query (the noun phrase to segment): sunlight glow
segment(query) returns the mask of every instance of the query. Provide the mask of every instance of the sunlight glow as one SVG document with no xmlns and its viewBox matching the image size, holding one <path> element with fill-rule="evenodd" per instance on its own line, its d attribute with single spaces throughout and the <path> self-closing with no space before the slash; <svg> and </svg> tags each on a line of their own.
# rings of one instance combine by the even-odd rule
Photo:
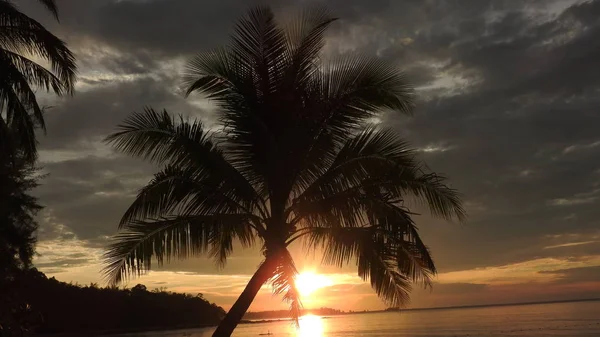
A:
<svg viewBox="0 0 600 337">
<path fill-rule="evenodd" d="M 300 295 L 307 296 L 319 289 L 333 285 L 332 280 L 328 277 L 324 275 L 313 273 L 315 272 L 309 271 L 311 272 L 303 272 L 299 274 L 296 278 L 295 283 Z"/>
<path fill-rule="evenodd" d="M 296 336 L 299 337 L 320 337 L 324 336 L 324 324 L 323 319 L 319 316 L 311 315 L 307 315 L 300 318 Z"/>
</svg>

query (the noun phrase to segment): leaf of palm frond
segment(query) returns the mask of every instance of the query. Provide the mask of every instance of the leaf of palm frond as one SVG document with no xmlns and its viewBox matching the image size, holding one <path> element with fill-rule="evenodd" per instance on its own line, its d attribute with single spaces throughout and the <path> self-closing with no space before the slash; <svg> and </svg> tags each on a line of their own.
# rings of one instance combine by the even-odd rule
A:
<svg viewBox="0 0 600 337">
<path fill-rule="evenodd" d="M 401 274 L 404 275 L 413 282 L 421 282 L 424 288 L 431 287 L 432 285 L 432 276 L 436 274 L 436 268 L 432 259 L 430 251 L 427 247 L 423 247 L 413 242 L 407 241 L 398 248 L 396 253 L 398 268 Z"/>
<path fill-rule="evenodd" d="M 144 113 L 134 113 L 119 126 L 119 131 L 107 137 L 106 141 L 122 152 L 154 161 L 160 163 L 168 163 L 187 171 L 201 172 L 215 180 L 222 182 L 221 186 L 223 193 L 233 198 L 247 208 L 265 209 L 263 203 L 254 188 L 238 170 L 230 164 L 216 144 L 214 143 L 210 134 L 204 131 L 201 123 L 197 121 L 191 122 L 184 121 L 181 116 L 178 122 L 165 111 L 159 113 L 148 107 Z"/>
<path fill-rule="evenodd" d="M 397 166 L 411 167 L 416 164 L 413 159 L 414 153 L 408 148 L 406 143 L 400 140 L 395 133 L 390 130 L 379 130 L 371 127 L 348 141 L 339 151 L 330 166 L 310 185 L 297 197 L 289 211 L 294 213 L 298 220 L 303 218 L 309 220 L 312 216 L 316 216 L 314 221 L 326 214 L 334 214 L 349 226 L 354 226 L 358 223 L 365 222 L 360 218 L 372 201 L 391 199 L 390 195 L 383 195 L 379 192 L 388 188 L 392 183 L 388 177 L 389 173 L 395 171 Z"/>
<path fill-rule="evenodd" d="M 277 259 L 277 266 L 271 279 L 271 281 L 273 288 L 273 292 L 278 295 L 283 295 L 283 300 L 290 304 L 290 314 L 296 325 L 299 325 L 299 317 L 301 316 L 302 306 L 300 299 L 299 293 L 296 287 L 295 280 L 298 274 L 295 264 L 288 250 L 284 250 L 277 255 L 272 257 L 273 258 Z"/>
<path fill-rule="evenodd" d="M 397 256 L 397 263 L 401 274 L 406 276 L 413 282 L 417 282 L 422 283 L 424 287 L 431 286 L 431 276 L 436 273 L 436 269 L 428 247 L 424 245 L 421 239 L 416 225 L 411 217 L 412 213 L 405 208 L 389 202 L 385 202 L 381 200 L 371 199 L 372 204 L 369 207 L 369 217 L 372 223 L 376 223 L 379 231 L 392 239 L 387 240 L 388 246 L 393 255 Z"/>
<path fill-rule="evenodd" d="M 414 107 L 414 91 L 401 71 L 395 66 L 381 59 L 354 55 L 344 57 L 333 61 L 325 77 L 326 81 L 333 95 L 327 98 L 334 98 L 334 106 L 352 108 L 348 110 L 357 113 L 359 109 L 374 111 L 385 109 L 407 114 L 411 114 Z"/>
<path fill-rule="evenodd" d="M 270 7 L 258 6 L 249 10 L 246 16 L 241 18 L 236 25 L 230 47 L 235 54 L 243 64 L 253 69 L 254 79 L 259 95 L 267 95 L 273 92 L 282 74 L 284 67 L 284 63 L 285 51 L 287 43 L 284 32 L 277 24 L 273 13 Z"/>
<path fill-rule="evenodd" d="M 206 215 L 227 213 L 246 214 L 250 226 L 255 228 L 262 235 L 262 227 L 259 217 L 252 214 L 252 210 L 246 208 L 237 201 L 235 197 L 222 188 L 223 184 L 219 177 L 212 177 L 201 171 L 187 170 L 171 166 L 167 166 L 154 177 L 149 184 L 140 190 L 137 197 L 122 217 L 120 224 L 120 228 L 130 222 L 162 217 L 168 214 L 199 215 Z M 246 246 L 253 244 L 254 238 L 238 232 L 241 242 Z"/>
<path fill-rule="evenodd" d="M 382 198 L 399 202 L 412 196 L 425 203 L 434 215 L 449 219 L 455 217 L 461 221 L 466 217 L 458 193 L 445 185 L 445 179 L 439 175 L 425 172 L 420 162 L 415 159 L 415 153 L 393 130 L 369 127 L 346 142 L 339 151 L 332 165 L 328 168 L 295 199 L 293 207 L 288 208 L 290 212 L 299 213 L 295 216 L 303 217 L 315 211 L 353 209 L 352 213 L 357 214 L 369 198 L 376 200 Z"/>
<path fill-rule="evenodd" d="M 0 60 L 9 64 L 22 74 L 25 79 L 29 83 L 49 91 L 52 90 L 58 94 L 62 94 L 64 89 L 61 80 L 45 68 L 38 64 L 22 56 L 0 48 Z"/>
<path fill-rule="evenodd" d="M 314 71 L 317 71 L 318 59 L 319 54 L 324 45 L 324 34 L 328 27 L 337 19 L 332 17 L 331 13 L 324 6 L 313 6 L 306 9 L 294 20 L 286 27 L 285 31 L 286 35 L 288 59 L 289 64 L 286 71 L 286 78 L 292 78 L 292 84 L 303 87 L 305 81 L 310 79 Z"/>
<path fill-rule="evenodd" d="M 308 237 L 306 244 L 314 248 L 320 247 L 324 249 L 323 263 L 341 266 L 354 260 L 358 267 L 358 275 L 365 280 L 369 280 L 372 286 L 380 297 L 394 306 L 400 306 L 408 303 L 411 286 L 411 282 L 420 282 L 425 286 L 429 286 L 431 282 L 431 277 L 436 271 L 427 249 L 422 249 L 412 238 L 406 239 L 403 232 L 388 230 L 382 222 L 373 225 L 364 227 L 310 227 L 306 233 Z M 407 225 L 403 219 L 397 218 L 388 221 L 401 221 L 403 226 Z"/>
<path fill-rule="evenodd" d="M 249 236 L 250 228 L 244 228 L 247 224 L 247 217 L 242 214 L 214 214 L 216 215 L 193 216 L 177 216 L 154 221 L 139 221 L 126 224 L 121 232 L 113 237 L 113 242 L 105 253 L 104 258 L 107 264 L 103 271 L 107 280 L 112 284 L 116 284 L 131 275 L 144 273 L 151 269 L 152 261 L 154 257 L 159 265 L 163 264 L 165 259 L 169 262 L 171 258 L 185 258 L 189 256 L 196 256 L 205 252 L 212 246 L 221 242 L 213 238 L 220 236 L 224 230 L 232 230 L 231 236 L 236 237 L 241 234 L 245 238 Z"/>
<path fill-rule="evenodd" d="M 17 147 L 22 150 L 26 159 L 32 162 L 37 158 L 37 143 L 35 135 L 36 125 L 27 108 L 23 103 L 22 99 L 32 98 L 26 95 L 31 93 L 25 90 L 25 97 L 18 94 L 13 88 L 14 83 L 6 83 L 5 78 L 0 80 L 0 110 L 6 110 L 6 119 L 4 123 L 11 131 L 11 139 Z M 17 87 L 19 90 L 21 87 Z"/>
<path fill-rule="evenodd" d="M 305 159 L 301 163 L 303 170 L 299 175 L 301 187 L 306 187 L 309 180 L 319 176 L 319 171 L 328 166 L 318 164 L 327 161 L 315 156 L 331 150 L 331 143 L 340 146 L 347 142 L 349 134 L 353 133 L 370 118 L 378 116 L 384 110 L 391 110 L 402 113 L 408 114 L 412 111 L 414 96 L 413 91 L 399 70 L 381 60 L 357 57 L 342 59 L 333 63 L 320 72 L 314 74 L 306 85 L 308 98 L 306 110 L 311 112 L 311 118 L 316 123 L 310 127 L 310 137 L 306 140 L 309 144 L 307 153 L 301 155 Z"/>
<path fill-rule="evenodd" d="M 188 96 L 193 92 L 198 91 L 206 95 L 207 98 L 215 100 L 221 105 L 228 106 L 232 100 L 236 102 L 243 98 L 246 103 L 255 102 L 256 104 L 257 94 L 254 86 L 253 73 L 253 69 L 245 64 L 230 51 L 226 49 L 219 49 L 208 52 L 201 53 L 194 57 L 187 65 L 184 74 L 184 83 L 188 88 L 185 95 Z"/>
<path fill-rule="evenodd" d="M 336 187 L 342 189 L 357 185 L 364 181 L 366 173 L 370 176 L 382 171 L 386 173 L 393 167 L 397 166 L 406 167 L 413 167 L 417 165 L 413 159 L 415 154 L 401 138 L 392 129 L 380 129 L 373 126 L 369 126 L 357 135 L 347 140 L 337 151 L 329 166 L 323 168 L 322 172 L 315 174 L 316 178 L 296 200 L 306 199 L 323 188 L 330 185 L 332 189 Z"/>
<path fill-rule="evenodd" d="M 35 93 L 30 86 L 27 76 L 28 74 L 21 73 L 14 63 L 12 63 L 10 59 L 3 58 L 7 55 L 0 52 L 0 68 L 4 77 L 1 90 L 12 90 L 18 99 L 18 103 L 22 105 L 24 109 L 10 110 L 6 110 L 7 119 L 11 119 L 10 115 L 17 113 L 21 113 L 23 110 L 27 111 L 27 118 L 34 120 L 45 132 L 45 126 L 42 109 L 38 104 Z M 32 116 L 28 115 L 30 110 L 32 112 Z"/>
<path fill-rule="evenodd" d="M 384 110 L 390 110 L 410 115 L 414 105 L 414 93 L 401 71 L 383 60 L 356 56 L 348 56 L 332 62 L 315 78 L 313 84 L 320 93 L 320 100 L 323 112 L 319 129 L 323 129 L 334 134 L 339 141 L 346 140 L 348 134 L 364 123 L 370 118 L 377 116 Z"/>
<path fill-rule="evenodd" d="M 123 123 L 118 126 L 119 130 L 106 138 L 106 142 L 110 143 L 118 150 L 130 155 L 144 158 L 161 164 L 165 163 L 178 164 L 188 164 L 193 155 L 199 155 L 196 153 L 216 152 L 217 150 L 211 139 L 210 135 L 204 131 L 203 126 L 200 122 L 195 121 L 191 123 L 184 122 L 181 116 L 179 123 L 164 110 L 160 113 L 151 108 L 145 108 L 143 113 L 133 112 Z"/>
<path fill-rule="evenodd" d="M 77 68 L 74 56 L 63 41 L 48 31 L 38 22 L 25 15 L 16 9 L 13 4 L 7 1 L 0 1 L 0 49 L 5 49 L 18 54 L 30 54 L 38 56 L 50 62 L 52 70 L 61 81 L 65 92 L 72 93 L 76 79 Z"/>
<path fill-rule="evenodd" d="M 358 274 L 364 281 L 369 280 L 377 295 L 392 306 L 397 307 L 406 305 L 410 302 L 410 298 L 409 294 L 412 289 L 411 283 L 407 277 L 399 272 L 397 267 L 394 262 L 392 256 L 383 254 L 375 250 L 367 250 L 358 258 Z"/>
<path fill-rule="evenodd" d="M 38 0 L 41 4 L 45 6 L 53 15 L 58 21 L 58 9 L 56 5 L 56 1 L 54 0 Z"/>
<path fill-rule="evenodd" d="M 256 234 L 253 230 L 255 227 L 250 224 L 253 220 L 251 215 L 243 213 L 241 214 L 234 214 L 226 215 L 230 218 L 223 219 L 224 216 L 217 215 L 216 218 L 220 220 L 218 224 L 218 228 L 210 238 L 210 243 L 211 247 L 209 252 L 209 256 L 214 257 L 217 267 L 221 268 L 225 267 L 227 259 L 233 250 L 233 242 L 237 240 L 241 243 L 242 247 L 248 248 L 253 246 L 255 242 Z"/>
<path fill-rule="evenodd" d="M 427 173 L 419 170 L 415 172 L 406 171 L 404 175 L 410 175 L 410 177 L 401 177 L 404 184 L 400 186 L 409 191 L 420 201 L 427 205 L 433 215 L 447 219 L 455 218 L 462 222 L 466 219 L 466 213 L 463 207 L 458 191 L 445 185 L 446 178 L 434 173 Z"/>
<path fill-rule="evenodd" d="M 163 215 L 176 213 L 178 207 L 196 193 L 201 193 L 202 189 L 201 182 L 202 177 L 198 172 L 191 170 L 185 170 L 169 165 L 159 172 L 155 174 L 153 179 L 145 186 L 140 190 L 136 198 L 132 204 L 124 214 L 120 222 L 120 228 L 129 222 L 143 220 L 150 218 L 159 218 Z"/>
</svg>

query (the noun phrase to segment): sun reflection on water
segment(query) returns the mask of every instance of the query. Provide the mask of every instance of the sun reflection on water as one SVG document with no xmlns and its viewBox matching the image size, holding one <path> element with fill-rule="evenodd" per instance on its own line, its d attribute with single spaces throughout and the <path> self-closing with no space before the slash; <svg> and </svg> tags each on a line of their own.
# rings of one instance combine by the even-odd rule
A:
<svg viewBox="0 0 600 337">
<path fill-rule="evenodd" d="M 311 315 L 305 315 L 299 319 L 299 326 L 296 331 L 296 337 L 324 337 L 324 323 L 323 319 L 319 316 Z"/>
</svg>

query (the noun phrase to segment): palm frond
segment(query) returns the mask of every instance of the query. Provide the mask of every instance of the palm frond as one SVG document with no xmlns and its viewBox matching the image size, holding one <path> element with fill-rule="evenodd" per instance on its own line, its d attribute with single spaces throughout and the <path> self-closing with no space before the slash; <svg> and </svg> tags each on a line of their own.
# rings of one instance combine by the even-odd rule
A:
<svg viewBox="0 0 600 337">
<path fill-rule="evenodd" d="M 52 76 L 50 77 L 40 69 L 35 67 L 31 68 L 32 65 L 27 63 L 25 59 L 16 54 L 0 50 L 0 68 L 4 76 L 0 85 L 0 90 L 5 91 L 14 91 L 14 97 L 18 97 L 18 101 L 11 103 L 7 102 L 7 104 L 18 104 L 22 105 L 22 109 L 15 109 L 6 111 L 7 120 L 9 121 L 14 118 L 30 118 L 34 120 L 41 129 L 45 131 L 45 126 L 42 109 L 38 104 L 35 93 L 30 86 L 31 81 L 49 85 L 53 84 Z M 24 64 L 29 70 L 23 69 Z M 31 110 L 32 116 L 28 115 Z M 11 99 L 9 96 L 4 99 Z M 23 111 L 28 111 L 24 115 Z M 20 116 L 15 116 L 15 114 L 20 114 Z"/>
<path fill-rule="evenodd" d="M 190 156 L 199 154 L 192 152 L 213 153 L 218 152 L 209 134 L 204 129 L 202 123 L 195 121 L 189 124 L 180 116 L 178 121 L 165 110 L 160 113 L 151 108 L 145 108 L 143 113 L 133 112 L 123 123 L 118 126 L 119 130 L 106 138 L 106 142 L 113 145 L 118 150 L 132 156 L 144 158 L 160 164 L 170 163 L 175 164 L 187 164 L 195 158 Z"/>
<path fill-rule="evenodd" d="M 347 221 L 351 221 L 367 207 L 366 201 L 382 199 L 387 201 L 402 202 L 413 197 L 428 206 L 433 214 L 447 219 L 456 218 L 462 221 L 465 215 L 458 193 L 445 185 L 445 179 L 438 175 L 424 171 L 424 167 L 415 157 L 415 153 L 393 130 L 370 127 L 348 141 L 338 153 L 331 166 L 324 172 L 294 200 L 294 205 L 288 208 L 289 213 L 296 213 L 297 218 L 308 217 L 311 213 L 320 216 L 333 212 Z"/>
<path fill-rule="evenodd" d="M 26 158 L 32 162 L 37 158 L 37 143 L 35 135 L 36 124 L 29 112 L 28 107 L 24 105 L 23 98 L 27 101 L 30 101 L 32 92 L 25 90 L 22 96 L 14 91 L 13 84 L 19 84 L 19 81 L 11 83 L 0 79 L 0 111 L 6 111 L 6 119 L 2 122 L 10 129 L 11 141 L 23 154 Z"/>
<path fill-rule="evenodd" d="M 39 106 L 34 92 L 35 88 L 52 91 L 58 95 L 73 92 L 76 79 L 76 65 L 74 56 L 63 41 L 48 31 L 39 23 L 19 11 L 11 1 L 0 1 L 0 72 L 3 76 L 0 80 L 0 106 L 5 116 L 7 125 L 14 129 L 14 136 L 21 151 L 32 161 L 37 157 L 37 144 L 34 131 L 37 126 L 45 131 L 45 125 L 43 115 L 43 109 Z M 27 58 L 33 55 L 49 62 L 51 71 Z M 40 0 L 56 17 L 57 11 L 54 1 L 48 0 Z"/>
<path fill-rule="evenodd" d="M 286 41 L 284 31 L 278 26 L 273 13 L 270 7 L 258 6 L 249 10 L 246 16 L 241 18 L 236 25 L 232 37 L 230 48 L 237 57 L 245 65 L 251 68 L 254 76 L 254 81 L 259 97 L 269 95 L 276 89 L 276 85 L 283 69 L 283 62 L 285 54 Z"/>
<path fill-rule="evenodd" d="M 252 237 L 251 229 L 247 224 L 247 216 L 243 214 L 214 214 L 208 215 L 173 216 L 153 221 L 139 221 L 126 224 L 123 231 L 114 236 L 113 242 L 104 254 L 106 265 L 103 272 L 107 280 L 112 284 L 117 284 L 131 275 L 140 275 L 150 270 L 154 259 L 161 265 L 172 258 L 177 258 L 181 259 L 202 254 L 222 242 L 218 239 L 224 235 L 229 235 L 233 238 L 239 238 L 248 243 L 247 239 Z M 220 264 L 224 262 L 230 251 L 226 251 L 222 254 L 212 254 Z"/>
<path fill-rule="evenodd" d="M 196 121 L 188 122 L 181 117 L 177 120 L 165 111 L 159 113 L 148 107 L 144 113 L 134 113 L 125 122 L 119 126 L 119 131 L 107 137 L 106 141 L 122 152 L 151 160 L 158 163 L 167 164 L 178 167 L 190 172 L 194 171 L 211 177 L 212 181 L 220 184 L 220 188 L 223 194 L 228 196 L 252 211 L 257 210 L 264 213 L 264 203 L 248 180 L 234 167 L 228 161 L 209 133 L 204 130 L 202 124 Z"/>
<path fill-rule="evenodd" d="M 358 126 L 363 125 L 370 118 L 378 116 L 382 111 L 389 110 L 405 114 L 410 114 L 414 106 L 414 91 L 401 71 L 394 66 L 380 59 L 357 56 L 345 56 L 337 60 L 334 60 L 324 68 L 320 78 L 316 83 L 320 85 L 321 99 L 328 113 L 323 120 L 321 127 L 333 132 L 342 139 L 346 139 L 349 131 L 355 130 Z"/>
<path fill-rule="evenodd" d="M 290 307 L 290 314 L 296 325 L 299 325 L 299 318 L 302 312 L 302 304 L 300 300 L 300 296 L 297 288 L 295 282 L 298 272 L 292 257 L 287 249 L 283 249 L 283 251 L 279 251 L 275 257 L 277 260 L 277 266 L 274 272 L 274 275 L 271 279 L 274 294 L 279 295 L 283 295 L 283 301 L 289 303 Z"/>
<path fill-rule="evenodd" d="M 12 67 L 22 74 L 23 78 L 30 84 L 48 91 L 52 90 L 59 95 L 64 93 L 64 86 L 61 80 L 51 72 L 42 66 L 18 54 L 12 52 L 8 50 L 0 49 L 0 56 L 1 62 L 4 62 Z"/>
<path fill-rule="evenodd" d="M 56 5 L 56 1 L 54 0 L 38 0 L 41 4 L 47 8 L 47 10 L 51 12 L 54 17 L 58 20 L 58 9 Z"/>
<path fill-rule="evenodd" d="M 319 72 L 315 72 L 306 85 L 304 97 L 304 113 L 309 113 L 305 118 L 313 122 L 309 126 L 302 128 L 304 148 L 298 155 L 299 159 L 296 166 L 295 183 L 298 189 L 303 189 L 326 170 L 339 147 L 345 144 L 351 134 L 355 133 L 371 118 L 380 116 L 383 111 L 390 110 L 399 113 L 410 114 L 414 104 L 414 93 L 401 71 L 381 60 L 354 56 L 333 61 Z"/>
<path fill-rule="evenodd" d="M 412 287 L 411 283 L 420 283 L 425 287 L 431 286 L 431 277 L 435 274 L 436 270 L 428 248 L 423 245 L 416 228 L 409 215 L 403 212 L 381 218 L 371 225 L 356 227 L 345 227 L 335 223 L 323 224 L 323 226 L 305 228 L 304 234 L 308 247 L 324 249 L 323 263 L 341 266 L 351 262 L 357 263 L 358 274 L 363 280 L 368 280 L 375 291 L 384 301 L 394 306 L 403 306 L 407 304 Z"/>
<path fill-rule="evenodd" d="M 60 39 L 47 30 L 39 23 L 16 9 L 13 4 L 7 1 L 0 1 L 0 49 L 5 49 L 18 54 L 25 55 L 35 55 L 49 62 L 53 73 L 62 81 L 62 91 L 69 93 L 73 92 L 76 79 L 77 68 L 74 56 L 67 46 L 65 42 Z"/>
<path fill-rule="evenodd" d="M 247 102 L 254 102 L 257 100 L 253 77 L 253 69 L 244 63 L 229 50 L 225 49 L 218 49 L 202 53 L 197 55 L 189 61 L 185 69 L 184 76 L 184 83 L 188 89 L 186 91 L 186 97 L 195 92 L 201 92 L 209 99 L 214 100 L 220 104 L 226 105 L 231 104 L 231 100 L 237 102 L 243 99 Z"/>
<path fill-rule="evenodd" d="M 333 17 L 327 8 L 322 6 L 313 6 L 306 9 L 294 20 L 287 25 L 285 31 L 286 35 L 288 64 L 285 77 L 291 79 L 290 83 L 298 86 L 303 87 L 306 82 L 310 80 L 314 72 L 318 71 L 319 61 L 319 55 L 324 45 L 324 35 L 328 27 L 337 19 Z"/>
</svg>

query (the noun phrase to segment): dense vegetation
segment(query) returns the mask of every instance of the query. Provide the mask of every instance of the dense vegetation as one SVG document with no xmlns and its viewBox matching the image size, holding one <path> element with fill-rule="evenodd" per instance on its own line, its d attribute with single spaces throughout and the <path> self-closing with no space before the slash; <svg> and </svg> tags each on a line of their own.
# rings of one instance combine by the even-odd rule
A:
<svg viewBox="0 0 600 337">
<path fill-rule="evenodd" d="M 23 292 L 16 291 L 14 285 L 18 284 L 20 275 L 30 268 L 35 249 L 36 233 L 38 225 L 35 219 L 35 215 L 41 208 L 37 199 L 30 194 L 32 188 L 37 187 L 38 179 L 35 168 L 32 163 L 24 159 L 23 152 L 16 148 L 8 149 L 8 147 L 0 152 L 0 336 L 19 336 L 23 330 L 27 330 L 35 319 L 32 315 L 27 302 L 23 297 Z"/>
<path fill-rule="evenodd" d="M 222 308 L 204 299 L 201 294 L 195 295 L 176 293 L 158 289 L 149 292 L 145 286 L 140 284 L 130 289 L 121 289 L 114 287 L 101 288 L 93 284 L 85 286 L 64 283 L 52 278 L 48 279 L 44 274 L 34 269 L 30 269 L 17 274 L 10 285 L 11 293 L 19 295 L 20 300 L 29 308 L 21 313 L 21 318 L 29 322 L 30 330 L 41 333 L 79 333 L 91 331 L 106 331 L 147 330 L 165 328 L 192 327 L 216 325 L 226 313 Z"/>
</svg>

